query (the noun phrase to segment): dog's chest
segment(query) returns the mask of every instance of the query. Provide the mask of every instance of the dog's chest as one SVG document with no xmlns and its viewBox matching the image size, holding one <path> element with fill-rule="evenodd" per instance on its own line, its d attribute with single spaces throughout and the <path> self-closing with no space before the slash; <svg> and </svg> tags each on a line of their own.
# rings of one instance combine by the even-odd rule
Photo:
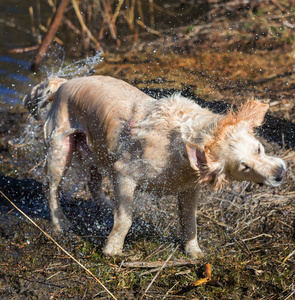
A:
<svg viewBox="0 0 295 300">
<path fill-rule="evenodd" d="M 149 172 L 145 172 L 140 181 L 138 187 L 139 189 L 147 192 L 151 192 L 155 193 L 159 195 L 165 195 L 176 194 L 183 191 L 190 189 L 196 186 L 197 181 L 197 177 L 195 172 L 189 167 L 185 165 L 171 165 L 171 164 L 157 173 L 149 174 Z"/>
</svg>

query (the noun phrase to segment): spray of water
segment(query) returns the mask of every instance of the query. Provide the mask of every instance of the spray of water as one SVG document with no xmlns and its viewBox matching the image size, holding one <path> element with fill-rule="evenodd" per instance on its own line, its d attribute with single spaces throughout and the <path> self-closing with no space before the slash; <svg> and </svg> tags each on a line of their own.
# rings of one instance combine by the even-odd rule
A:
<svg viewBox="0 0 295 300">
<path fill-rule="evenodd" d="M 44 155 L 43 132 L 43 126 L 47 113 L 50 108 L 50 104 L 42 109 L 42 118 L 40 121 L 36 121 L 33 117 L 29 116 L 27 122 L 27 124 L 20 136 L 10 141 L 11 149 L 11 154 L 14 160 L 14 166 L 17 171 L 18 165 L 29 165 L 29 170 L 26 171 L 32 176 L 37 177 L 36 179 L 40 179 L 41 175 L 43 172 L 43 162 L 45 159 Z M 61 49 L 55 49 L 53 53 L 49 53 L 48 55 L 55 59 L 55 63 L 45 65 L 41 73 L 42 79 L 57 77 L 69 78 L 88 76 L 95 73 L 94 69 L 102 60 L 100 51 L 93 56 L 84 58 L 76 61 L 69 62 L 65 60 L 65 52 Z M 62 57 L 58 58 L 59 57 L 62 50 Z M 21 151 L 23 155 L 19 155 Z M 19 171 L 17 175 L 21 175 Z"/>
<path fill-rule="evenodd" d="M 45 73 L 47 73 L 47 77 L 64 77 L 69 78 L 82 77 L 91 75 L 95 73 L 95 71 L 92 67 L 96 66 L 102 61 L 101 52 L 97 52 L 94 56 L 88 57 L 72 62 L 68 64 L 64 57 L 63 58 L 60 63 L 60 65 L 57 71 L 52 68 Z"/>
<path fill-rule="evenodd" d="M 152 197 L 145 193 L 138 193 L 134 201 L 135 213 L 135 218 L 141 218 L 131 227 L 132 235 L 137 234 L 142 234 L 153 233 L 160 237 L 168 237 L 174 232 L 178 222 L 175 213 L 177 205 L 175 199 L 169 199 L 163 202 L 159 201 L 158 197 Z M 24 176 L 45 182 L 44 165 L 46 160 L 43 139 L 43 126 L 45 117 L 51 105 L 49 105 L 43 109 L 43 119 L 37 122 L 34 118 L 29 117 L 25 129 L 21 135 L 11 143 L 13 147 L 11 152 L 14 159 L 16 169 L 20 170 L 17 166 L 28 166 Z M 84 58 L 80 60 L 69 63 L 64 60 L 64 54 L 61 60 L 55 59 L 55 66 L 47 64 L 43 70 L 44 74 L 43 78 L 47 77 L 51 78 L 56 77 L 69 78 L 88 76 L 95 73 L 93 68 L 101 62 L 101 54 L 97 52 L 96 56 Z M 62 190 L 66 192 L 66 198 L 75 197 L 78 199 L 92 199 L 87 187 L 87 182 L 89 179 L 89 174 L 81 169 L 81 162 L 78 157 L 74 157 L 71 165 L 65 175 L 63 182 Z M 83 230 L 93 235 L 93 230 L 101 231 L 104 226 L 104 230 L 110 230 L 111 226 L 110 219 L 104 220 L 100 220 L 93 212 L 98 209 L 93 208 L 89 210 L 91 203 L 85 209 L 85 203 L 79 203 L 77 217 L 83 217 Z M 87 220 L 97 220 L 89 226 Z M 91 211 L 85 220 L 86 209 Z M 167 211 L 167 201 L 171 203 Z M 19 155 L 20 150 L 24 155 Z M 76 227 L 80 227 L 79 223 Z"/>
</svg>

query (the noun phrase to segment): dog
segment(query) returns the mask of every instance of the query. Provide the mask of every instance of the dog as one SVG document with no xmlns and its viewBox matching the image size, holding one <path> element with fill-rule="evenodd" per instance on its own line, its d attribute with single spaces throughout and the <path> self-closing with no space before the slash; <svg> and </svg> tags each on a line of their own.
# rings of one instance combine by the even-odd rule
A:
<svg viewBox="0 0 295 300">
<path fill-rule="evenodd" d="M 275 187 L 280 185 L 286 172 L 286 165 L 282 159 L 266 155 L 263 146 L 254 136 L 254 129 L 262 124 L 269 105 L 256 100 L 247 100 L 236 112 L 232 109 L 225 115 L 216 114 L 200 106 L 193 101 L 178 94 L 158 100 L 151 97 L 125 82 L 111 77 L 103 76 L 92 76 L 67 80 L 59 78 L 48 79 L 35 87 L 24 99 L 24 104 L 35 118 L 39 118 L 43 107 L 52 102 L 44 124 L 44 134 L 46 150 L 47 197 L 53 224 L 56 231 L 68 230 L 70 225 L 60 207 L 58 196 L 58 192 L 64 173 L 69 166 L 74 154 L 80 156 L 82 161 L 81 168 L 87 168 L 90 174 L 89 189 L 93 197 L 105 204 L 106 200 L 102 191 L 102 180 L 106 175 L 112 180 L 114 188 L 114 199 L 113 204 L 114 222 L 112 230 L 103 249 L 105 255 L 121 255 L 125 237 L 131 227 L 132 219 L 132 201 L 136 189 L 155 192 L 160 196 L 167 194 L 177 195 L 182 236 L 186 253 L 197 259 L 204 255 L 198 244 L 196 218 L 196 206 L 200 189 L 205 185 L 214 190 L 220 190 L 228 181 L 250 181 Z"/>
</svg>

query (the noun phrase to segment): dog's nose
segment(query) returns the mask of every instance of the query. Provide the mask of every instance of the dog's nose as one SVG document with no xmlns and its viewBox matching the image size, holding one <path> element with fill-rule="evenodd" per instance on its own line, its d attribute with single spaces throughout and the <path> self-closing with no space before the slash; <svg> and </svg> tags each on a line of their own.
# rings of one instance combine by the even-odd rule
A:
<svg viewBox="0 0 295 300">
<path fill-rule="evenodd" d="M 285 168 L 282 166 L 281 166 L 278 172 L 275 177 L 275 181 L 279 182 L 282 181 L 283 178 L 286 172 Z"/>
</svg>

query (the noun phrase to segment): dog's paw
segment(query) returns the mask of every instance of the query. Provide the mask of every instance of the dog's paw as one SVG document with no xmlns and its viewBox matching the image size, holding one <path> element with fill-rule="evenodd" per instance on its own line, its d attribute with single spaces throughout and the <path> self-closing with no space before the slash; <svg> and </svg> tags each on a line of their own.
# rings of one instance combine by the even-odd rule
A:
<svg viewBox="0 0 295 300">
<path fill-rule="evenodd" d="M 58 222 L 53 222 L 53 228 L 56 233 L 61 233 L 65 234 L 71 232 L 73 227 L 71 223 L 67 218 L 62 218 L 64 219 L 59 219 Z"/>
<path fill-rule="evenodd" d="M 186 244 L 185 249 L 186 254 L 192 257 L 193 258 L 197 259 L 201 259 L 201 258 L 205 257 L 205 253 L 201 250 L 197 242 L 193 240 L 191 241 L 190 241 Z"/>
<path fill-rule="evenodd" d="M 103 252 L 105 256 L 124 256 L 122 249 L 122 248 L 111 245 L 108 245 L 108 244 L 103 248 Z"/>
</svg>

